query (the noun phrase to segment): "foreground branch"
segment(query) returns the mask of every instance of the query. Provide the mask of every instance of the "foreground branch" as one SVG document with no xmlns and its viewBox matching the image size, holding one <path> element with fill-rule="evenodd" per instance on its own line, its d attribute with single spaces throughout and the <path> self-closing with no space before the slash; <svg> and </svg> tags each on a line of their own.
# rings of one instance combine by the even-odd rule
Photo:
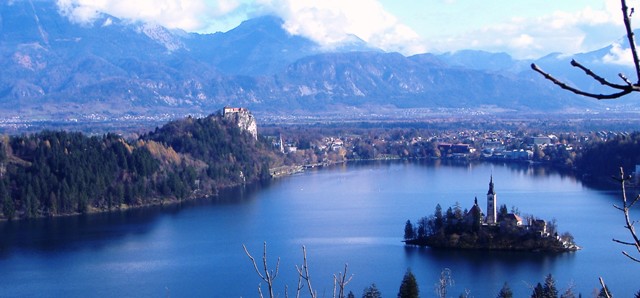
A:
<svg viewBox="0 0 640 298">
<path fill-rule="evenodd" d="M 634 85 L 627 77 L 620 73 L 619 76 L 626 84 L 625 85 L 615 84 L 608 81 L 595 73 L 590 69 L 573 60 L 571 61 L 571 65 L 580 69 L 587 75 L 603 85 L 619 91 L 615 91 L 608 94 L 598 94 L 584 91 L 569 85 L 556 78 L 550 74 L 542 70 L 539 66 L 534 63 L 531 64 L 531 68 L 542 75 L 546 79 L 552 82 L 561 88 L 567 90 L 576 94 L 601 100 L 606 99 L 616 99 L 631 93 L 640 91 L 640 61 L 638 57 L 633 30 L 632 29 L 627 7 L 626 0 L 621 0 L 621 5 L 623 17 L 623 21 L 625 26 L 626 32 L 633 58 L 637 81 Z"/>
<path fill-rule="evenodd" d="M 264 275 L 260 270 L 255 259 L 248 251 L 245 245 L 242 245 L 245 252 L 251 261 L 253 265 L 256 272 L 261 279 L 266 282 L 268 286 L 269 296 L 270 298 L 274 298 L 273 287 L 273 281 L 277 277 L 279 269 L 280 259 L 279 257 L 276 264 L 275 270 L 268 270 L 267 259 L 267 247 L 266 242 L 264 242 L 263 255 L 263 269 Z M 258 288 L 259 297 L 264 297 L 261 290 L 261 286 L 259 283 Z"/>
<path fill-rule="evenodd" d="M 303 254 L 303 264 L 299 268 L 297 264 L 296 267 L 297 272 L 298 270 L 299 278 L 299 283 L 297 297 L 299 296 L 299 292 L 302 288 L 301 283 L 302 280 L 305 280 L 311 297 L 316 298 L 318 293 L 314 291 L 311 284 L 311 280 L 308 267 L 307 260 L 306 250 L 305 246 L 302 246 Z"/>
<path fill-rule="evenodd" d="M 606 285 L 603 280 L 602 277 L 599 277 L 599 281 L 602 287 L 603 291 L 602 291 L 604 295 L 605 298 L 611 298 L 611 296 Z"/>
<path fill-rule="evenodd" d="M 615 99 L 623 96 L 629 94 L 634 91 L 640 91 L 640 86 L 634 85 L 618 85 L 610 83 L 598 76 L 589 69 L 585 68 L 590 73 L 594 75 L 603 80 L 607 84 L 603 84 L 616 89 L 621 89 L 622 91 L 609 94 L 598 94 L 587 92 L 571 86 L 565 83 L 554 77 L 550 74 L 542 70 L 539 66 L 532 62 L 531 66 L 533 70 L 541 74 L 548 80 L 559 86 L 561 88 L 572 92 L 576 94 L 601 100 L 606 99 Z M 579 63 L 572 61 L 579 65 Z M 616 86 L 618 87 L 611 87 Z"/>
<path fill-rule="evenodd" d="M 618 243 L 635 247 L 640 256 L 640 239 L 637 234 L 635 230 L 634 221 L 631 220 L 629 212 L 631 206 L 632 206 L 638 201 L 639 197 L 637 196 L 633 201 L 629 202 L 627 198 L 625 185 L 628 180 L 631 179 L 631 176 L 625 176 L 622 166 L 620 169 L 620 178 L 613 178 L 621 184 L 622 195 L 621 200 L 622 205 L 618 206 L 614 205 L 615 208 L 621 211 L 624 215 L 625 223 L 625 227 L 629 232 L 633 241 L 623 241 L 616 239 L 612 240 Z M 640 262 L 640 258 L 633 256 L 625 251 L 622 251 L 623 255 L 636 262 Z"/>
<path fill-rule="evenodd" d="M 334 293 L 333 297 L 335 298 L 336 296 L 336 287 L 338 291 L 337 296 L 339 298 L 344 298 L 345 296 L 345 288 L 348 283 L 351 282 L 351 281 L 353 277 L 353 273 L 348 279 L 347 276 L 348 264 L 345 264 L 344 271 L 344 273 L 342 273 L 334 274 Z"/>
</svg>

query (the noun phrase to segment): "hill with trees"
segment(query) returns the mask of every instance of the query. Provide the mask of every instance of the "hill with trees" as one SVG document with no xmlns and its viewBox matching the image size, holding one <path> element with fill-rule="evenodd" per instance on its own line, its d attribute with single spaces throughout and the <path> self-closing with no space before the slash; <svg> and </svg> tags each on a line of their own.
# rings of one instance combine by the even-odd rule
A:
<svg viewBox="0 0 640 298">
<path fill-rule="evenodd" d="M 634 173 L 636 165 L 640 164 L 640 157 L 637 152 L 640 152 L 640 132 L 634 132 L 629 134 L 620 134 L 606 140 L 594 140 L 585 145 L 583 149 L 576 159 L 575 164 L 576 168 L 579 172 L 587 177 L 610 177 L 619 173 L 620 167 L 624 168 L 626 173 Z"/>
<path fill-rule="evenodd" d="M 171 122 L 135 140 L 127 140 L 117 135 L 88 136 L 78 132 L 46 131 L 30 135 L 4 136 L 0 141 L 0 194 L 1 218 L 8 219 L 63 215 L 122 209 L 131 207 L 172 202 L 199 197 L 215 195 L 220 188 L 254 182 L 269 178 L 269 166 L 279 162 L 280 158 L 267 143 L 240 129 L 236 123 L 216 113 L 204 118 L 196 119 L 191 117 Z"/>
</svg>

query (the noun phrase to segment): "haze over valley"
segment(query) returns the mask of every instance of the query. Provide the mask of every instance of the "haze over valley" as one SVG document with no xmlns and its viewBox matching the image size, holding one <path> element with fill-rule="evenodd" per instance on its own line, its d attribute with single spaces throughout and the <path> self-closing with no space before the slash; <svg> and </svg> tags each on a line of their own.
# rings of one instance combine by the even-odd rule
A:
<svg viewBox="0 0 640 298">
<path fill-rule="evenodd" d="M 613 52 L 620 49 L 621 32 L 612 32 L 610 45 L 593 51 L 570 55 L 553 53 L 537 59 L 516 59 L 507 54 L 470 50 L 433 54 L 427 53 L 411 55 L 383 51 L 355 36 L 348 42 L 329 50 L 309 38 L 291 34 L 283 28 L 284 20 L 269 15 L 252 18 L 225 33 L 199 34 L 121 19 L 101 12 L 90 24 L 72 22 L 52 0 L 5 1 L 0 6 L 0 51 L 3 74 L 0 78 L 0 115 L 11 124 L 35 120 L 78 121 L 180 118 L 187 115 L 207 115 L 223 106 L 240 106 L 249 108 L 261 119 L 314 116 L 353 119 L 382 117 L 401 118 L 404 113 L 416 118 L 435 115 L 454 116 L 482 114 L 512 116 L 516 114 L 587 114 L 622 111 L 636 113 L 640 102 L 635 94 L 614 102 L 600 102 L 579 97 L 558 88 L 530 70 L 529 65 L 533 61 L 560 78 L 589 91 L 598 91 L 599 84 L 568 64 L 572 58 L 582 61 L 603 75 L 615 78 L 625 67 L 609 61 Z"/>
</svg>

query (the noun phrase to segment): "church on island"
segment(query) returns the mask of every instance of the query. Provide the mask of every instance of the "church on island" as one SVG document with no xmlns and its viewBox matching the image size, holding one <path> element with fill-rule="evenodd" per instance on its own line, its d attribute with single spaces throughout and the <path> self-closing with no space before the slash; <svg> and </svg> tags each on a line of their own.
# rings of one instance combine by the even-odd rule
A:
<svg viewBox="0 0 640 298">
<path fill-rule="evenodd" d="M 484 214 L 476 196 L 473 206 L 468 210 L 462 211 L 458 203 L 453 207 L 449 207 L 444 214 L 438 204 L 435 214 L 419 219 L 415 227 L 408 219 L 405 228 L 405 244 L 410 245 L 426 246 L 437 248 L 504 250 L 544 251 L 555 252 L 574 251 L 580 249 L 573 241 L 571 234 L 565 233 L 559 236 L 554 225 L 549 226 L 545 220 L 538 219 L 533 216 L 527 216 L 524 220 L 519 214 L 507 212 L 506 205 L 499 206 L 492 176 L 491 176 L 487 193 L 487 213 Z"/>
<path fill-rule="evenodd" d="M 551 235 L 547 232 L 547 224 L 545 220 L 535 219 L 532 217 L 527 218 L 527 223 L 524 222 L 520 215 L 513 213 L 507 213 L 506 205 L 503 205 L 502 210 L 499 214 L 498 207 L 497 195 L 494 188 L 493 177 L 491 176 L 489 184 L 489 188 L 487 194 L 487 215 L 483 214 L 482 210 L 478 204 L 477 197 L 474 201 L 474 204 L 469 211 L 465 215 L 465 222 L 472 224 L 474 220 L 481 220 L 480 225 L 487 227 L 498 227 L 503 231 L 510 231 L 521 230 L 532 231 L 539 234 L 540 236 L 547 237 Z M 475 214 L 480 214 L 480 217 L 474 217 Z"/>
</svg>

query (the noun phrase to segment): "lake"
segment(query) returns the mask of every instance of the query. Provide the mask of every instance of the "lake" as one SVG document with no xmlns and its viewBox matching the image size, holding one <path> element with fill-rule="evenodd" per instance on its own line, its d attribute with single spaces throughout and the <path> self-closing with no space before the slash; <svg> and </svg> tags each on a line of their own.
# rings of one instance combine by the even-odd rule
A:
<svg viewBox="0 0 640 298">
<path fill-rule="evenodd" d="M 364 288 L 374 282 L 384 297 L 396 297 L 403 275 L 409 267 L 415 275 L 423 298 L 434 296 L 434 286 L 443 268 L 450 268 L 455 283 L 449 290 L 450 296 L 456 297 L 468 289 L 473 297 L 495 297 L 506 280 L 517 297 L 530 296 L 532 287 L 551 272 L 561 293 L 570 285 L 585 297 L 591 297 L 594 290 L 600 288 L 597 277 L 602 276 L 616 297 L 630 297 L 640 289 L 637 279 L 640 266 L 626 259 L 620 252 L 628 248 L 612 242 L 612 237 L 627 239 L 622 214 L 611 206 L 618 200 L 619 190 L 593 190 L 571 176 L 528 165 L 454 164 L 437 161 L 407 162 L 406 161 L 354 163 L 315 170 L 274 181 L 268 185 L 230 190 L 213 199 L 204 199 L 179 205 L 147 208 L 116 213 L 0 223 L 0 297 L 64 296 L 69 297 L 258 297 L 257 287 L 261 282 L 243 249 L 242 244 L 261 262 L 263 243 L 267 243 L 268 264 L 273 270 L 279 256 L 280 265 L 275 291 L 282 298 L 287 284 L 290 297 L 294 297 L 297 280 L 295 265 L 302 263 L 302 245 L 306 246 L 313 285 L 321 297 L 332 297 L 333 275 L 343 271 L 346 262 L 353 278 L 346 288 L 360 297 Z M 532 214 L 544 219 L 556 219 L 560 231 L 570 231 L 583 249 L 577 252 L 554 255 L 518 252 L 450 251 L 404 246 L 402 242 L 404 222 L 432 214 L 438 202 L 445 209 L 457 202 L 470 209 L 476 196 L 482 209 L 486 211 L 486 194 L 491 174 L 494 180 L 498 204 L 517 207 L 524 214 Z"/>
</svg>

